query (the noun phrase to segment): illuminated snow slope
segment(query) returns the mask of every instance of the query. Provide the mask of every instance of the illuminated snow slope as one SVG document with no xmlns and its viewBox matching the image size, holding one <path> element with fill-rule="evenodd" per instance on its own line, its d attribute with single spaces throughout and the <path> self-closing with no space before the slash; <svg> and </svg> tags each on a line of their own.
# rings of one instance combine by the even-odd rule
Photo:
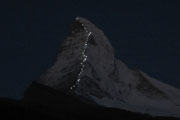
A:
<svg viewBox="0 0 180 120">
<path fill-rule="evenodd" d="M 67 38 L 62 44 L 55 63 L 37 82 L 50 87 L 54 88 L 54 89 L 73 93 L 81 98 L 83 98 L 96 103 L 100 105 L 108 107 L 118 108 L 144 113 L 148 113 L 155 116 L 173 116 L 180 117 L 180 90 L 168 85 L 148 76 L 148 75 L 143 72 L 139 70 L 132 70 L 127 67 L 123 62 L 119 60 L 114 57 L 114 50 L 111 45 L 108 39 L 101 30 L 100 30 L 87 20 L 79 17 L 75 19 L 72 25 L 71 30 Z"/>
</svg>

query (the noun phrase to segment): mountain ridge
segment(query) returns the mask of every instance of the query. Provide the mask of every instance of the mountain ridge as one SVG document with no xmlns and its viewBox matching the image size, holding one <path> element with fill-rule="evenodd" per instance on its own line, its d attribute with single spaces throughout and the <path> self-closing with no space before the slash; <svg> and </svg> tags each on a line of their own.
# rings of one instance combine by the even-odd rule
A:
<svg viewBox="0 0 180 120">
<path fill-rule="evenodd" d="M 78 17 L 73 22 L 70 33 L 67 38 L 62 44 L 55 63 L 41 76 L 39 80 L 35 81 L 38 83 L 69 94 L 73 93 L 73 94 L 86 101 L 98 104 L 98 105 L 110 108 L 117 108 L 131 111 L 135 112 L 146 113 L 155 116 L 171 116 L 180 117 L 180 90 L 152 78 L 142 71 L 129 69 L 122 61 L 115 58 L 114 54 L 115 52 L 108 39 L 103 32 L 92 23 L 84 18 Z"/>
</svg>

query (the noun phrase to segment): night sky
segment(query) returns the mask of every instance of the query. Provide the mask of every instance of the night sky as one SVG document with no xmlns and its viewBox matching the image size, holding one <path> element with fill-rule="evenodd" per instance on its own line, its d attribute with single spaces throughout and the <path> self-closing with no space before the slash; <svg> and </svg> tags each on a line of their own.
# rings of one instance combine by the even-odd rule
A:
<svg viewBox="0 0 180 120">
<path fill-rule="evenodd" d="M 65 39 L 68 33 L 71 24 L 77 15 L 88 19 L 104 31 L 115 49 L 116 53 L 116 57 L 120 58 L 125 63 L 132 69 L 140 69 L 152 76 L 162 81 L 172 85 L 180 89 L 180 19 L 180 1 L 176 0 L 131 0 L 133 1 L 126 0 L 106 1 L 94 0 L 96 1 L 80 0 L 76 1 L 60 0 L 54 1 L 50 0 L 49 2 L 44 1 L 42 2 L 34 1 L 26 2 L 8 2 L 0 3 L 0 83 L 0 97 L 21 98 L 25 89 L 30 85 L 33 80 L 37 80 L 42 73 L 45 72 L 48 67 L 52 65 L 55 60 L 56 53 L 61 41 Z"/>
</svg>

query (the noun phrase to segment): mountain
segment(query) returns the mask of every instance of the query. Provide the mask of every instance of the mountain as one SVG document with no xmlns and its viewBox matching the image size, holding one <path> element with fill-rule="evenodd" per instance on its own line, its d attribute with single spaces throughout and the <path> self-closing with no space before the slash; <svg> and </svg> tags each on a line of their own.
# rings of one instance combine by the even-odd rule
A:
<svg viewBox="0 0 180 120">
<path fill-rule="evenodd" d="M 115 58 L 114 54 L 114 50 L 109 41 L 102 31 L 98 28 L 92 23 L 86 19 L 78 17 L 73 21 L 68 37 L 64 40 L 59 49 L 55 63 L 39 78 L 39 80 L 34 81 L 25 94 L 23 101 L 24 104 L 32 106 L 36 106 L 33 108 L 39 108 L 39 110 L 43 111 L 42 106 L 46 106 L 47 108 L 51 108 L 60 109 L 65 102 L 66 108 L 70 109 L 74 112 L 81 108 L 81 109 L 85 110 L 84 106 L 88 107 L 89 111 L 97 107 L 102 107 L 103 109 L 125 110 L 134 113 L 146 114 L 155 117 L 159 116 L 170 117 L 180 117 L 180 90 L 171 86 L 161 82 L 149 76 L 141 70 L 133 70 L 127 67 L 122 61 Z M 71 97 L 75 98 L 75 103 Z M 66 97 L 62 96 L 64 93 Z M 54 113 L 58 111 L 55 110 Z"/>
</svg>

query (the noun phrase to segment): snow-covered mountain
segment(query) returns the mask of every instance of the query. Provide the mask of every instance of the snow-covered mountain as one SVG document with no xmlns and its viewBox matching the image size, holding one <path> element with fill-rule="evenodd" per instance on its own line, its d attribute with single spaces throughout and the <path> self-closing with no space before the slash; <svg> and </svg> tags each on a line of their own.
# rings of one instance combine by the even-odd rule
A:
<svg viewBox="0 0 180 120">
<path fill-rule="evenodd" d="M 111 45 L 108 39 L 101 30 L 89 21 L 83 18 L 77 17 L 73 22 L 71 30 L 66 40 L 64 40 L 60 47 L 59 53 L 58 53 L 56 61 L 52 67 L 47 70 L 47 72 L 42 75 L 40 79 L 36 82 L 43 85 L 48 86 L 57 90 L 66 92 L 67 94 L 72 93 L 80 98 L 87 99 L 87 100 L 102 106 L 114 108 L 118 108 L 137 112 L 146 113 L 150 114 L 154 116 L 171 116 L 180 117 L 180 90 L 171 86 L 161 82 L 149 76 L 145 73 L 139 70 L 132 70 L 127 67 L 122 61 L 115 58 L 114 55 L 114 50 Z"/>
</svg>

